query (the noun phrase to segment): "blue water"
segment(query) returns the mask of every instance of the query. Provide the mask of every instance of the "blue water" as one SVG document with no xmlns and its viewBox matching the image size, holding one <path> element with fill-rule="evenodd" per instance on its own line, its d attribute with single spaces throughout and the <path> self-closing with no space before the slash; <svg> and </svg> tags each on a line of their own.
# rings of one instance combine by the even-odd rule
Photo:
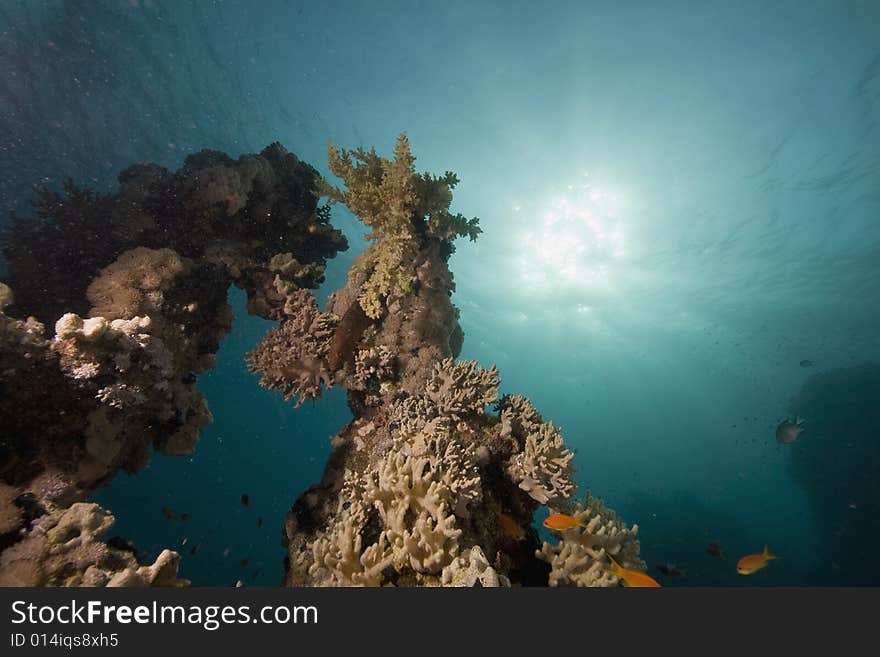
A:
<svg viewBox="0 0 880 657">
<path fill-rule="evenodd" d="M 811 449 L 809 431 L 795 445 L 777 445 L 774 426 L 793 410 L 790 402 L 812 374 L 880 362 L 880 6 L 876 2 L 160 2 L 156 0 L 0 3 L 0 210 L 27 213 L 33 184 L 58 186 L 63 178 L 112 191 L 116 172 L 136 160 L 177 168 L 188 152 L 213 147 L 236 157 L 277 140 L 327 176 L 326 149 L 328 138 L 346 148 L 374 146 L 387 156 L 398 132 L 405 130 L 417 157 L 416 168 L 437 172 L 454 169 L 460 179 L 452 211 L 479 216 L 484 233 L 477 242 L 459 244 L 451 263 L 465 337 L 462 357 L 499 365 L 503 391 L 527 394 L 546 418 L 561 426 L 577 460 L 577 480 L 639 528 L 647 564 L 671 562 L 688 569 L 688 577 L 664 584 L 824 584 L 835 571 L 820 545 L 833 533 L 816 510 L 824 492 L 791 476 L 792 449 Z M 191 458 L 158 456 L 136 477 L 120 476 L 94 497 L 119 518 L 114 531 L 131 538 L 144 552 L 175 546 L 183 555 L 182 573 L 198 584 L 278 584 L 283 576 L 282 513 L 320 475 L 330 439 L 351 417 L 339 389 L 295 411 L 244 369 L 243 358 L 272 324 L 246 315 L 240 292 L 231 290 L 236 327 L 223 343 L 216 368 L 198 379 L 215 417 Z M 331 263 L 322 297 L 341 285 L 352 258 L 364 247 L 362 226 L 342 209 L 333 210 L 352 247 Z M 751 578 L 736 577 L 734 559 L 767 544 L 784 558 Z M 839 514 L 861 513 L 876 502 L 870 484 L 855 488 Z M 880 565 L 838 577 L 838 584 L 880 583 Z M 861 480 L 867 462 L 849 461 L 853 476 L 834 483 L 835 487 Z M 877 427 L 867 421 L 857 434 L 876 446 Z M 706 555 L 706 542 L 720 540 L 724 561 Z M 187 521 L 165 519 L 163 507 L 190 514 Z M 253 501 L 248 509 L 239 502 L 243 492 Z M 858 515 L 852 525 L 877 522 Z"/>
</svg>

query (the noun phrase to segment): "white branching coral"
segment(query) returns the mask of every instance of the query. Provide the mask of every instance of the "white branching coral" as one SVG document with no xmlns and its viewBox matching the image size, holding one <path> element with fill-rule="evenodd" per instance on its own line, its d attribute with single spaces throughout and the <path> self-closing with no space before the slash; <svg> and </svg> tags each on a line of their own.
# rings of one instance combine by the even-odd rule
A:
<svg viewBox="0 0 880 657">
<path fill-rule="evenodd" d="M 441 582 L 444 586 L 459 587 L 472 587 L 478 585 L 482 587 L 510 587 L 511 583 L 508 577 L 497 572 L 488 561 L 480 546 L 474 545 L 470 551 L 460 556 L 444 569 L 441 578 Z"/>
<path fill-rule="evenodd" d="M 481 481 L 475 444 L 458 440 L 450 417 L 434 417 L 421 424 L 416 432 L 400 431 L 383 452 L 374 455 L 377 461 L 364 472 L 346 471 L 332 521 L 324 532 L 320 532 L 307 551 L 295 557 L 302 568 L 306 567 L 312 582 L 328 585 L 379 585 L 387 582 L 387 570 L 410 577 L 436 577 L 458 558 L 462 531 L 457 521 L 470 518 L 470 507 L 480 501 L 482 494 Z M 369 422 L 356 432 L 358 441 L 368 438 L 377 429 Z"/>
<path fill-rule="evenodd" d="M 639 543 L 636 539 L 638 526 L 627 527 L 614 512 L 606 508 L 601 500 L 588 495 L 581 510 L 573 514 L 585 527 L 577 527 L 561 532 L 561 541 L 555 546 L 544 541 L 541 549 L 535 552 L 538 558 L 550 564 L 549 586 L 607 587 L 614 586 L 619 582 L 616 577 L 607 572 L 611 565 L 606 555 L 611 555 L 623 568 L 644 569 L 646 565 L 639 559 Z"/>
<path fill-rule="evenodd" d="M 364 549 L 360 526 L 350 514 L 343 512 L 337 516 L 336 520 L 329 532 L 318 537 L 312 544 L 312 561 L 308 571 L 315 581 L 326 586 L 378 586 L 382 584 L 384 570 L 392 564 L 393 555 L 388 548 L 387 539 L 384 533 L 379 536 L 377 542 Z"/>
<path fill-rule="evenodd" d="M 526 397 L 519 395 L 506 395 L 499 401 L 501 424 L 502 422 L 502 436 L 513 435 L 522 440 L 528 435 L 537 431 L 544 422 L 541 416 Z"/>
<path fill-rule="evenodd" d="M 499 383 L 497 368 L 484 369 L 475 361 L 463 361 L 455 363 L 453 358 L 447 358 L 434 366 L 433 373 L 427 384 L 426 396 L 436 404 L 440 412 L 457 419 L 469 416 L 482 414 L 485 408 L 497 400 Z"/>
<path fill-rule="evenodd" d="M 523 451 L 512 456 L 508 465 L 508 473 L 518 486 L 539 503 L 554 505 L 568 498 L 575 487 L 571 478 L 573 453 L 565 446 L 561 433 L 551 422 L 540 425 L 539 429 L 526 437 Z"/>
<path fill-rule="evenodd" d="M 458 554 L 461 531 L 456 525 L 456 510 L 463 509 L 480 495 L 480 477 L 474 465 L 475 459 L 469 457 L 457 442 L 434 436 L 422 436 L 421 441 L 412 444 L 409 455 L 399 450 L 387 455 L 367 480 L 366 494 L 379 513 L 386 536 L 394 554 L 394 566 L 399 569 L 409 566 L 416 572 L 437 573 Z"/>
</svg>

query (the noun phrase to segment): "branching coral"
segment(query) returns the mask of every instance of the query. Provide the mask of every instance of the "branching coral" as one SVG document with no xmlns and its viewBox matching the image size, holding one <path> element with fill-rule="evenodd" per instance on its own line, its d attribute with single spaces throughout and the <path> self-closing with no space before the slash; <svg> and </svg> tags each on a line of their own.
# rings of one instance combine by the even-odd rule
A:
<svg viewBox="0 0 880 657">
<path fill-rule="evenodd" d="M 260 386 L 281 391 L 285 399 L 297 398 L 296 406 L 300 405 L 307 399 L 314 399 L 320 395 L 322 384 L 328 387 L 333 386 L 333 379 L 326 362 L 336 322 L 329 314 L 320 312 L 313 296 L 306 290 L 299 290 L 292 293 L 288 299 L 289 317 L 278 328 L 271 330 L 257 348 L 248 355 L 248 366 L 251 371 L 261 375 Z"/>
<path fill-rule="evenodd" d="M 480 449 L 469 426 L 457 426 L 465 419 L 477 425 L 482 420 L 465 402 L 457 405 L 447 402 L 479 399 L 495 376 L 470 362 L 458 367 L 449 360 L 437 372 L 434 390 L 443 407 L 427 396 L 402 397 L 390 403 L 386 422 L 357 422 L 335 443 L 349 455 L 345 465 L 336 471 L 339 481 L 322 525 L 309 543 L 301 535 L 292 540 L 293 575 L 313 584 L 439 584 L 443 569 L 457 562 L 463 533 L 474 534 L 469 525 L 475 521 L 475 513 L 483 514 Z M 307 494 L 305 508 L 315 508 Z M 448 411 L 447 406 L 461 412 L 460 417 Z"/>
<path fill-rule="evenodd" d="M 565 445 L 560 431 L 550 423 L 543 423 L 540 416 L 526 399 L 518 396 L 505 396 L 498 405 L 501 412 L 501 426 L 500 437 L 514 440 L 518 450 L 508 459 L 507 470 L 510 477 L 537 502 L 559 507 L 569 498 L 575 486 L 572 480 L 572 462 L 574 455 Z"/>
<path fill-rule="evenodd" d="M 525 398 L 504 398 L 509 427 L 515 424 L 519 435 L 527 425 L 534 434 L 501 437 L 501 420 L 485 413 L 484 408 L 497 398 L 498 378 L 496 369 L 482 369 L 476 362 L 438 361 L 419 395 L 387 393 L 370 416 L 357 419 L 332 441 L 335 449 L 322 484 L 306 493 L 291 511 L 288 536 L 291 584 L 432 586 L 503 585 L 512 581 L 545 584 L 549 571 L 536 567 L 537 535 L 524 529 L 511 535 L 510 524 L 528 526 L 536 505 L 534 491 L 544 486 L 560 497 L 567 496 L 573 486 L 556 464 L 533 454 L 528 440 L 559 450 L 562 439 L 552 424 L 544 424 Z M 529 453 L 536 481 L 528 491 L 522 485 L 523 477 L 510 475 L 505 466 L 513 455 Z"/>
<path fill-rule="evenodd" d="M 448 358 L 435 365 L 432 376 L 427 385 L 426 394 L 437 405 L 440 412 L 457 419 L 469 415 L 482 414 L 485 408 L 496 401 L 498 396 L 498 372 L 496 368 L 484 369 L 475 361 L 463 361 L 455 364 L 453 358 Z"/>
<path fill-rule="evenodd" d="M 366 238 L 374 243 L 357 260 L 351 271 L 349 280 L 359 286 L 358 300 L 368 316 L 377 319 L 382 315 L 385 301 L 393 291 L 407 292 L 414 277 L 413 262 L 424 245 L 425 237 L 449 243 L 458 236 L 467 236 L 473 241 L 481 231 L 476 218 L 470 219 L 449 213 L 453 189 L 459 182 L 455 174 L 448 172 L 441 177 L 416 173 L 408 139 L 404 133 L 396 141 L 393 161 L 380 157 L 374 149 L 341 150 L 331 143 L 328 149 L 328 164 L 332 173 L 343 180 L 346 186 L 345 192 L 323 180 L 319 189 L 331 202 L 344 204 L 372 230 Z"/>
<path fill-rule="evenodd" d="M 542 425 L 538 431 L 527 435 L 523 451 L 512 458 L 508 466 L 508 472 L 518 483 L 519 487 L 540 503 L 554 505 L 569 497 L 574 487 L 571 477 L 573 453 L 565 447 L 561 432 L 550 423 Z"/>
<path fill-rule="evenodd" d="M 441 578 L 442 585 L 454 587 L 472 587 L 478 585 L 482 587 L 492 587 L 511 586 L 510 580 L 507 576 L 500 574 L 489 563 L 481 548 L 475 544 L 469 552 L 459 557 L 443 570 Z"/>
<path fill-rule="evenodd" d="M 551 565 L 549 581 L 550 586 L 608 587 L 617 585 L 618 579 L 606 571 L 611 565 L 606 555 L 610 555 L 625 568 L 645 570 L 645 565 L 639 558 L 639 542 L 635 539 L 639 528 L 635 525 L 629 528 L 620 521 L 614 512 L 607 509 L 601 500 L 588 495 L 581 509 L 574 512 L 574 516 L 586 526 L 564 530 L 560 541 L 555 547 L 545 542 L 535 556 Z"/>
<path fill-rule="evenodd" d="M 382 392 L 381 385 L 395 378 L 395 364 L 396 358 L 393 352 L 386 347 L 381 346 L 358 350 L 355 359 L 355 380 L 365 389 L 369 387 L 371 383 L 379 385 L 377 391 Z"/>
</svg>

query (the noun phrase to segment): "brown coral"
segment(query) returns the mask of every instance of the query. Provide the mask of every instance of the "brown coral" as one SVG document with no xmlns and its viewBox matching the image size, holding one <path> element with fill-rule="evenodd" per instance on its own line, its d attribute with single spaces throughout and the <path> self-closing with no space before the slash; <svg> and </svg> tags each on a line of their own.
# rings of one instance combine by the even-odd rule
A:
<svg viewBox="0 0 880 657">
<path fill-rule="evenodd" d="M 296 405 L 300 405 L 307 399 L 314 399 L 320 395 L 322 384 L 330 388 L 333 384 L 333 377 L 326 363 L 336 322 L 329 314 L 319 312 L 313 296 L 306 290 L 300 290 L 291 294 L 289 301 L 290 315 L 278 328 L 272 329 L 263 341 L 248 355 L 248 366 L 251 371 L 261 375 L 260 386 L 281 391 L 285 399 L 297 398 Z"/>
</svg>

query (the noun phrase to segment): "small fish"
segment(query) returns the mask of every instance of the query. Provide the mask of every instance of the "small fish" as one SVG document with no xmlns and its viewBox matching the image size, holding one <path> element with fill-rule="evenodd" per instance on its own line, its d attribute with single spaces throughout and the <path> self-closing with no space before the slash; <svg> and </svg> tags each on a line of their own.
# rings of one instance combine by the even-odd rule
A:
<svg viewBox="0 0 880 657">
<path fill-rule="evenodd" d="M 250 507 L 250 499 L 248 494 L 244 493 L 241 496 L 241 500 L 242 504 L 246 507 Z"/>
<path fill-rule="evenodd" d="M 804 368 L 811 367 L 814 363 L 810 360 L 805 359 L 800 361 L 799 365 Z"/>
<path fill-rule="evenodd" d="M 505 536 L 519 542 L 525 538 L 525 531 L 521 525 L 513 518 L 509 515 L 499 511 L 497 513 L 498 521 Z"/>
<path fill-rule="evenodd" d="M 717 558 L 723 558 L 722 550 L 720 542 L 714 541 L 708 544 L 706 551 L 710 556 Z"/>
<path fill-rule="evenodd" d="M 548 516 L 543 522 L 543 527 L 556 531 L 563 531 L 577 527 L 586 527 L 587 525 L 580 520 L 570 515 L 559 513 L 555 513 Z"/>
<path fill-rule="evenodd" d="M 171 509 L 167 507 L 162 508 L 162 513 L 165 518 L 169 520 L 173 519 L 176 517 L 176 513 Z"/>
<path fill-rule="evenodd" d="M 186 545 L 188 541 L 188 537 L 185 537 L 182 539 L 181 546 L 185 546 Z"/>
<path fill-rule="evenodd" d="M 746 555 L 739 560 L 736 568 L 738 573 L 742 575 L 750 575 L 767 566 L 769 561 L 780 558 L 770 553 L 768 547 L 765 545 L 763 552 L 759 554 Z"/>
<path fill-rule="evenodd" d="M 655 566 L 655 569 L 662 574 L 666 576 L 677 577 L 681 576 L 682 577 L 687 576 L 687 570 L 685 569 L 679 568 L 673 564 L 660 564 Z"/>
<path fill-rule="evenodd" d="M 242 568 L 246 568 L 248 564 L 248 560 L 247 558 L 240 560 L 240 565 Z"/>
<path fill-rule="evenodd" d="M 240 579 L 235 582 L 234 587 L 239 588 L 243 586 L 243 582 Z"/>
<path fill-rule="evenodd" d="M 262 517 L 258 517 L 257 522 L 257 527 L 260 528 L 262 527 L 263 523 L 263 519 Z"/>
<path fill-rule="evenodd" d="M 635 570 L 622 568 L 607 552 L 606 554 L 613 568 L 604 571 L 618 578 L 628 587 L 641 587 L 660 588 L 661 586 L 658 582 L 644 572 Z"/>
<path fill-rule="evenodd" d="M 225 548 L 222 554 L 223 558 L 225 558 L 229 556 L 230 552 L 230 548 L 226 547 L 228 548 Z"/>
<path fill-rule="evenodd" d="M 199 543 L 195 545 L 190 549 L 190 555 L 195 555 L 199 550 L 201 546 L 201 543 Z"/>
<path fill-rule="evenodd" d="M 189 514 L 187 513 L 182 513 L 180 517 L 181 521 L 186 522 L 187 522 L 189 518 Z"/>
<path fill-rule="evenodd" d="M 777 426 L 775 434 L 777 442 L 783 444 L 787 444 L 795 442 L 804 430 L 803 425 L 803 420 L 796 417 L 794 422 L 787 419 L 782 422 Z"/>
</svg>

